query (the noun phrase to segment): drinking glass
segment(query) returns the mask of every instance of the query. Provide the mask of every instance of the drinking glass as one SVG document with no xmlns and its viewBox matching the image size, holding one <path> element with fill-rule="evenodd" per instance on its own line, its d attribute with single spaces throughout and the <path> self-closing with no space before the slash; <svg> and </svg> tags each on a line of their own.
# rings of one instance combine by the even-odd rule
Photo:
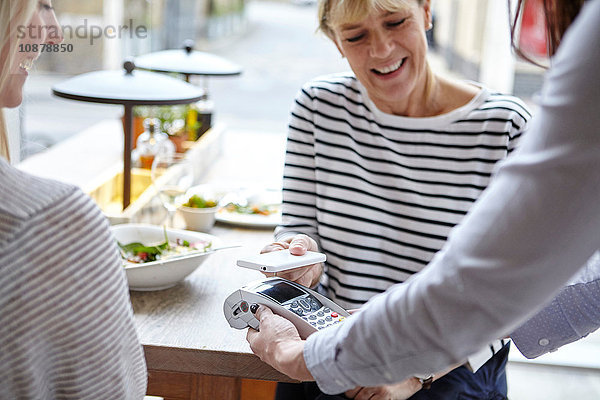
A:
<svg viewBox="0 0 600 400">
<path fill-rule="evenodd" d="M 155 156 L 151 169 L 151 175 L 152 181 L 158 191 L 159 197 L 168 214 L 168 226 L 173 227 L 173 221 L 176 210 L 186 201 L 186 192 L 194 184 L 194 168 L 191 160 L 186 158 L 184 154 L 175 153 L 173 154 L 160 154 Z"/>
</svg>

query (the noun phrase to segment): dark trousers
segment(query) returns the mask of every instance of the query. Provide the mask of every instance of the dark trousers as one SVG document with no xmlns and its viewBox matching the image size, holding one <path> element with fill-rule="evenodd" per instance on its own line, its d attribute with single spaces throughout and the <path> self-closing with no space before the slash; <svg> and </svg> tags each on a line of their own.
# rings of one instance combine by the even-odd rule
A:
<svg viewBox="0 0 600 400">
<path fill-rule="evenodd" d="M 507 361 L 510 346 L 509 342 L 493 357 L 486 362 L 477 372 L 473 373 L 463 366 L 457 368 L 434 382 L 429 390 L 420 390 L 408 400 L 507 400 L 507 388 L 505 368 Z M 342 394 L 338 395 L 326 395 L 321 392 L 315 382 L 308 382 L 299 384 L 283 383 L 278 383 L 275 400 L 343 400 L 348 398 Z"/>
</svg>

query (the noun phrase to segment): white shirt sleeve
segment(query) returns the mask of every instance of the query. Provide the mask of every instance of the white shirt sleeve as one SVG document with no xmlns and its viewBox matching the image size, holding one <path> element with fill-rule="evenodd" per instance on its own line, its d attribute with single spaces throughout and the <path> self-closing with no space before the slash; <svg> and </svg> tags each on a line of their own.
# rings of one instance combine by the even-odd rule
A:
<svg viewBox="0 0 600 400">
<path fill-rule="evenodd" d="M 424 375 L 441 370 L 453 363 L 463 361 L 491 340 L 507 335 L 553 297 L 600 246 L 600 45 L 600 0 L 591 0 L 586 3 L 580 15 L 564 38 L 542 91 L 540 108 L 518 150 L 501 165 L 496 176 L 462 223 L 453 230 L 446 245 L 425 270 L 368 302 L 359 313 L 342 324 L 311 335 L 306 342 L 304 353 L 306 364 L 324 393 L 338 393 L 356 386 L 371 386 L 398 382 L 414 375 Z"/>
</svg>

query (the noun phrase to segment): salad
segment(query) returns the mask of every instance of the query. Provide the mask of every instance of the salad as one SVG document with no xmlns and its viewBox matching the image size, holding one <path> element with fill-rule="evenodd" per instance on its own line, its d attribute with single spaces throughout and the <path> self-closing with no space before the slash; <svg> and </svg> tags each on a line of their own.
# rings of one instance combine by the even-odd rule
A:
<svg viewBox="0 0 600 400">
<path fill-rule="evenodd" d="M 123 244 L 117 241 L 118 246 L 123 260 L 129 263 L 141 264 L 161 260 L 165 260 L 182 256 L 189 255 L 193 253 L 203 253 L 209 251 L 212 246 L 212 242 L 201 240 L 193 243 L 180 239 L 176 239 L 175 242 L 170 242 L 167 237 L 165 231 L 165 241 L 156 245 L 147 245 L 137 242 L 127 244 Z"/>
<path fill-rule="evenodd" d="M 279 204 L 242 204 L 234 202 L 230 202 L 223 207 L 224 210 L 228 212 L 243 214 L 251 214 L 262 215 L 267 216 L 279 212 L 281 205 Z"/>
<path fill-rule="evenodd" d="M 197 208 L 209 208 L 216 207 L 218 203 L 214 200 L 210 199 L 205 199 L 204 197 L 197 195 L 192 195 L 188 200 L 187 202 L 182 205 L 186 207 Z"/>
</svg>

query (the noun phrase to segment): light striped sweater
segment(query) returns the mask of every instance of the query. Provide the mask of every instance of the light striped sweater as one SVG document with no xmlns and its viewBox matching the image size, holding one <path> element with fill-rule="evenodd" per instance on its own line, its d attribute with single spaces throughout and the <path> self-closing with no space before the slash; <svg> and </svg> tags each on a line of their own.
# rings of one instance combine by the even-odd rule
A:
<svg viewBox="0 0 600 400">
<path fill-rule="evenodd" d="M 337 74 L 316 79 L 306 84 L 299 93 L 292 109 L 287 145 L 283 187 L 283 224 L 276 229 L 277 241 L 298 233 L 306 234 L 317 240 L 321 251 L 328 254 L 322 281 L 332 299 L 347 308 L 356 308 L 373 296 L 408 278 L 425 267 L 445 242 L 449 232 L 464 216 L 488 183 L 496 163 L 506 157 L 515 147 L 531 116 L 525 104 L 515 97 L 493 93 L 484 88 L 466 105 L 443 115 L 424 118 L 410 118 L 387 114 L 379 111 L 367 96 L 364 87 L 351 74 Z"/>
<path fill-rule="evenodd" d="M 92 200 L 75 187 L 57 182 L 34 177 L 17 170 L 0 158 L 0 399 L 142 399 L 146 389 L 146 372 L 143 352 L 136 334 L 126 281 L 117 249 L 106 219 Z"/>
</svg>

